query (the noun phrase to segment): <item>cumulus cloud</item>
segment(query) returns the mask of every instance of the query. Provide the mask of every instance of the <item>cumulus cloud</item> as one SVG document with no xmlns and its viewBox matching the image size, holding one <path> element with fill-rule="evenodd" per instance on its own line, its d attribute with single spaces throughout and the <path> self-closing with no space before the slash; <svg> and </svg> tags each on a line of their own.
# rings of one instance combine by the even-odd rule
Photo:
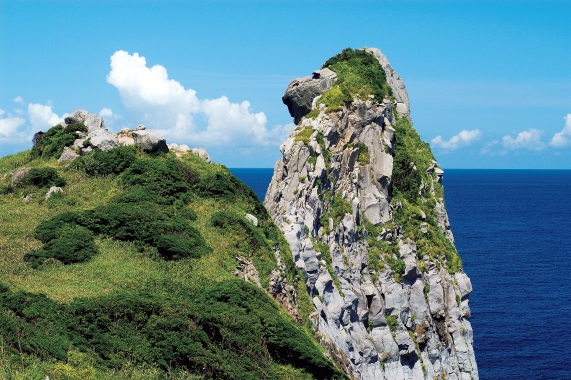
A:
<svg viewBox="0 0 571 380">
<path fill-rule="evenodd" d="M 23 98 L 20 96 L 15 97 L 13 100 L 15 103 L 21 103 L 23 102 Z"/>
<path fill-rule="evenodd" d="M 6 143 L 8 142 L 21 140 L 22 136 L 19 128 L 25 124 L 25 119 L 18 117 L 10 117 L 2 118 L 0 120 L 0 142 Z"/>
<path fill-rule="evenodd" d="M 28 106 L 28 114 L 31 125 L 32 130 L 35 132 L 42 130 L 48 129 L 54 125 L 63 122 L 63 118 L 54 113 L 50 105 L 46 105 L 30 103 Z"/>
<path fill-rule="evenodd" d="M 561 148 L 567 146 L 571 144 L 571 114 L 567 114 L 564 119 L 566 120 L 564 128 L 559 132 L 554 135 L 549 143 L 550 146 L 557 148 Z"/>
<path fill-rule="evenodd" d="M 224 96 L 214 99 L 199 99 L 195 90 L 186 88 L 177 81 L 169 78 L 166 68 L 160 65 L 148 67 L 145 58 L 137 53 L 131 54 L 122 50 L 114 53 L 111 57 L 111 69 L 106 80 L 117 89 L 126 108 L 140 121 L 152 128 L 160 131 L 167 137 L 173 138 L 180 142 L 186 142 L 197 145 L 210 146 L 257 146 L 279 143 L 287 134 L 284 126 L 277 126 L 271 129 L 267 128 L 267 118 L 263 112 L 253 112 L 249 102 L 234 103 Z M 288 131 L 292 129 L 294 125 L 288 125 Z"/>
<path fill-rule="evenodd" d="M 520 132 L 514 137 L 507 135 L 502 138 L 502 146 L 510 150 L 523 149 L 533 150 L 537 151 L 545 148 L 545 143 L 542 142 L 541 139 L 543 132 L 534 128 Z"/>
<path fill-rule="evenodd" d="M 0 143 L 3 145 L 21 145 L 22 149 L 27 149 L 31 143 L 32 138 L 35 133 L 41 130 L 45 131 L 54 125 L 63 121 L 63 117 L 60 117 L 53 112 L 51 105 L 45 105 L 37 103 L 31 103 L 27 105 L 27 111 L 23 112 L 20 108 L 15 109 L 9 112 L 0 109 Z"/>
<path fill-rule="evenodd" d="M 481 131 L 477 129 L 475 130 L 463 130 L 459 133 L 448 140 L 444 140 L 440 135 L 434 138 L 431 142 L 432 145 L 439 148 L 447 150 L 453 150 L 465 146 L 469 145 L 478 139 L 481 135 Z"/>
</svg>

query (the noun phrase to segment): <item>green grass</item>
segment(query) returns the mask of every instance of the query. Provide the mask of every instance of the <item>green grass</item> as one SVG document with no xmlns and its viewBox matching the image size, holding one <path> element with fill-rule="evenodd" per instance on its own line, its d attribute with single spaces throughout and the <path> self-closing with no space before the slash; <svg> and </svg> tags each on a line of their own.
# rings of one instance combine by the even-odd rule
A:
<svg viewBox="0 0 571 380">
<path fill-rule="evenodd" d="M 126 150 L 115 154 L 94 154 L 67 169 L 52 158 L 31 158 L 28 153 L 0 158 L 0 185 L 8 186 L 11 172 L 22 166 L 52 168 L 66 183 L 62 195 L 45 201 L 45 188 L 16 189 L 0 196 L 0 277 L 5 286 L 0 297 L 0 377 L 21 378 L 91 378 L 95 379 L 160 378 L 184 379 L 215 378 L 343 378 L 325 357 L 313 338 L 308 316 L 313 308 L 293 261 L 287 243 L 253 192 L 220 165 L 208 164 L 187 154 L 178 160 L 171 154 L 152 156 Z M 301 326 L 263 291 L 235 278 L 236 256 L 250 257 L 257 268 L 263 285 L 267 287 L 270 271 L 276 268 L 274 246 L 279 246 L 289 282 L 299 289 L 300 314 L 304 317 Z M 25 260 L 26 254 L 39 251 L 56 238 L 72 242 L 86 231 L 91 231 L 96 252 L 83 262 L 70 262 L 60 255 L 46 260 L 36 268 Z M 192 227 L 210 249 L 199 255 L 167 260 L 161 257 L 161 246 L 146 230 L 146 214 L 151 216 L 148 222 L 155 230 L 158 223 L 183 241 L 189 241 L 185 231 Z M 251 212 L 260 220 L 258 228 L 243 217 Z M 58 252 L 69 253 L 64 243 Z M 78 242 L 88 242 L 90 238 L 84 237 Z"/>
</svg>

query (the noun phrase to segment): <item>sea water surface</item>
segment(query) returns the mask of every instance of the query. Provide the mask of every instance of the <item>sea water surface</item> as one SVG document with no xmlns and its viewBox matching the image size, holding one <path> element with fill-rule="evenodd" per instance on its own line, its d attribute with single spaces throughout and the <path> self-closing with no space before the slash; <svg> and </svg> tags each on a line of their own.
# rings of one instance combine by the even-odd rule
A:
<svg viewBox="0 0 571 380">
<path fill-rule="evenodd" d="M 474 290 L 470 298 L 476 358 L 481 380 L 544 379 L 571 379 L 571 240 L 571 171 L 523 170 L 451 170 L 445 170 L 444 179 L 445 199 L 456 246 L 463 260 L 463 268 L 471 279 Z M 262 202 L 274 169 L 231 169 L 234 174 L 253 189 Z"/>
</svg>

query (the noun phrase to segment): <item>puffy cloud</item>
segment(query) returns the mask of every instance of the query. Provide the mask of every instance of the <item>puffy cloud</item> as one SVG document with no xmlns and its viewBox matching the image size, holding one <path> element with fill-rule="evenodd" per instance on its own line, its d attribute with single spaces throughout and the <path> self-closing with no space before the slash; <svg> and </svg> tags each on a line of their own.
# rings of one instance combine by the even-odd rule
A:
<svg viewBox="0 0 571 380">
<path fill-rule="evenodd" d="M 15 103 L 21 103 L 23 102 L 23 98 L 20 96 L 15 97 L 13 100 Z"/>
<path fill-rule="evenodd" d="M 249 102 L 233 103 L 225 96 L 215 99 L 199 99 L 195 90 L 184 88 L 178 81 L 169 78 L 166 68 L 160 65 L 147 66 L 146 59 L 137 53 L 131 54 L 122 50 L 114 53 L 111 57 L 111 69 L 106 80 L 117 89 L 126 108 L 141 122 L 154 129 L 161 131 L 166 137 L 196 145 L 209 146 L 237 146 L 241 147 L 277 144 L 288 134 L 284 132 L 284 126 L 277 126 L 271 129 L 267 129 L 267 118 L 263 112 L 253 112 Z M 288 125 L 288 133 L 294 126 Z"/>
<path fill-rule="evenodd" d="M 444 140 L 440 135 L 434 138 L 431 142 L 432 145 L 439 148 L 449 150 L 453 150 L 465 146 L 469 145 L 476 140 L 481 136 L 481 131 L 477 129 L 475 130 L 463 130 L 455 136 L 451 137 L 448 141 Z"/>
<path fill-rule="evenodd" d="M 566 120 L 564 128 L 553 136 L 549 144 L 551 147 L 559 148 L 567 146 L 571 144 L 571 114 L 567 114 L 564 119 Z"/>
<path fill-rule="evenodd" d="M 32 131 L 35 132 L 42 130 L 48 129 L 54 125 L 63 122 L 63 118 L 60 117 L 52 111 L 52 107 L 48 105 L 36 104 L 30 103 L 28 106 L 28 114 L 31 125 Z"/>
<path fill-rule="evenodd" d="M 536 150 L 541 150 L 545 148 L 545 144 L 541 141 L 542 131 L 533 128 L 528 130 L 524 131 L 518 133 L 515 138 L 511 136 L 507 135 L 502 138 L 502 143 L 503 147 L 511 150 L 520 149 Z"/>
<path fill-rule="evenodd" d="M 15 141 L 21 141 L 22 137 L 21 131 L 18 129 L 25 124 L 25 119 L 18 117 L 12 117 L 0 118 L 0 142 L 5 143 Z"/>
<path fill-rule="evenodd" d="M 99 115 L 100 116 L 103 118 L 109 118 L 113 117 L 113 111 L 109 108 L 108 108 L 105 107 L 100 110 Z"/>
</svg>

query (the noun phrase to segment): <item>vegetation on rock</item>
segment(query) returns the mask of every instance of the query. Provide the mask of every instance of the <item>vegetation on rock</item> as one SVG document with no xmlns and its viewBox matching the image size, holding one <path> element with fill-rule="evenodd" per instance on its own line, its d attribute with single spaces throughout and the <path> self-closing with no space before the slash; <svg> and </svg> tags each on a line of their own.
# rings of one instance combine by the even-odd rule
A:
<svg viewBox="0 0 571 380">
<path fill-rule="evenodd" d="M 323 94 L 321 98 L 318 100 L 318 104 L 325 104 L 328 112 L 340 111 L 345 103 L 352 102 L 357 95 L 363 99 L 372 94 L 378 102 L 382 101 L 385 97 L 390 96 L 392 92 L 386 81 L 386 75 L 377 59 L 372 55 L 366 51 L 347 48 L 337 55 L 329 59 L 323 64 L 322 68 L 328 68 L 337 73 L 337 80 L 332 88 Z"/>
</svg>

